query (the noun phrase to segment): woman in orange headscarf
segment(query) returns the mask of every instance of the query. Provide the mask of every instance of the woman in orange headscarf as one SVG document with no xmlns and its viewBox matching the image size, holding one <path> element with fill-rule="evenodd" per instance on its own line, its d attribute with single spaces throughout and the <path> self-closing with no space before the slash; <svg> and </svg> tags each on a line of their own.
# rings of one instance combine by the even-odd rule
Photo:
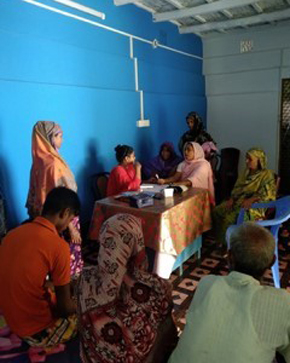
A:
<svg viewBox="0 0 290 363">
<path fill-rule="evenodd" d="M 33 128 L 32 141 L 32 151 L 33 163 L 30 176 L 30 186 L 26 206 L 30 217 L 33 218 L 41 214 L 42 207 L 49 191 L 54 188 L 60 186 L 64 186 L 72 190 L 76 191 L 77 187 L 74 176 L 71 171 L 68 165 L 60 155 L 58 151 L 61 146 L 63 133 L 61 127 L 53 121 L 38 121 Z M 66 238 L 70 244 L 71 256 L 71 274 L 76 275 L 81 271 L 83 263 L 81 257 L 81 239 L 79 229 L 79 221 L 77 217 L 69 226 L 69 236 Z"/>
</svg>

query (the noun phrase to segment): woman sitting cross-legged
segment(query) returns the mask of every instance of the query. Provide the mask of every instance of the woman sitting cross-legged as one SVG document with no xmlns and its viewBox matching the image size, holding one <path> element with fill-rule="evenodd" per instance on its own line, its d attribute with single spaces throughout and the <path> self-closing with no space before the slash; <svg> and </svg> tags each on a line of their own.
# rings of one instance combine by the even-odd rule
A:
<svg viewBox="0 0 290 363">
<path fill-rule="evenodd" d="M 192 142 L 187 142 L 184 147 L 184 156 L 185 160 L 178 165 L 176 173 L 172 177 L 165 179 L 158 179 L 157 183 L 162 185 L 165 184 L 184 185 L 188 187 L 191 187 L 208 189 L 209 191 L 212 204 L 214 204 L 214 194 L 213 175 L 212 170 L 210 164 L 204 157 L 204 152 L 202 148 L 198 143 Z"/>
<path fill-rule="evenodd" d="M 161 145 L 159 153 L 157 156 L 143 164 L 142 173 L 143 171 L 144 178 L 150 181 L 156 181 L 156 176 L 162 178 L 167 178 L 171 176 L 175 173 L 177 165 L 183 160 L 178 156 L 175 152 L 173 144 L 169 142 L 165 142 Z"/>
<path fill-rule="evenodd" d="M 146 362 L 166 362 L 176 343 L 176 330 L 171 317 L 172 303 L 170 283 L 157 276 L 147 272 L 147 262 L 140 219 L 128 214 L 117 214 L 104 222 L 100 231 L 99 240 L 100 246 L 96 265 L 85 265 L 78 286 L 78 312 L 81 347 L 81 357 L 83 363 L 104 363 L 127 362 L 137 363 Z"/>
<path fill-rule="evenodd" d="M 107 191 L 107 196 L 111 196 L 119 194 L 123 192 L 130 191 L 135 191 L 139 189 L 141 182 L 141 164 L 136 160 L 134 150 L 131 146 L 125 145 L 119 145 L 115 147 L 116 158 L 119 163 L 120 164 L 113 168 L 110 174 L 108 182 Z"/>
<path fill-rule="evenodd" d="M 264 202 L 274 200 L 276 199 L 276 186 L 274 173 L 266 168 L 267 164 L 267 160 L 265 152 L 261 149 L 257 148 L 250 148 L 246 154 L 246 168 L 243 174 L 238 179 L 232 191 L 230 199 L 223 202 L 214 209 L 213 214 L 214 228 L 216 236 L 216 240 L 219 245 L 225 244 L 225 236 L 227 228 L 232 224 L 235 224 L 241 208 L 244 208 L 248 210 L 245 216 L 246 220 L 254 220 L 263 219 L 265 211 L 260 209 L 250 209 L 251 205 L 256 202 Z"/>
</svg>

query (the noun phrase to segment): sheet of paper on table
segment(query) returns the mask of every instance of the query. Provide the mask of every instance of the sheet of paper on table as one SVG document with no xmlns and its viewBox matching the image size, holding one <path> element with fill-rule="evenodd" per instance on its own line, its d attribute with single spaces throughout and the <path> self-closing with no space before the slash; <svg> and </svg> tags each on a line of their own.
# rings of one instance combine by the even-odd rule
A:
<svg viewBox="0 0 290 363">
<path fill-rule="evenodd" d="M 140 189 L 142 192 L 146 192 L 149 191 L 155 193 L 159 193 L 169 185 L 167 184 L 162 185 L 154 184 L 142 184 L 140 185 Z"/>
</svg>

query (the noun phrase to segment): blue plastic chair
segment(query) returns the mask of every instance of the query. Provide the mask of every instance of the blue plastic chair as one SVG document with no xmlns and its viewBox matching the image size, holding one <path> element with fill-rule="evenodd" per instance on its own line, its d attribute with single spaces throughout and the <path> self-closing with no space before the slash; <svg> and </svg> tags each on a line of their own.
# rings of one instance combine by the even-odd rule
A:
<svg viewBox="0 0 290 363">
<path fill-rule="evenodd" d="M 275 240 L 275 250 L 276 260 L 272 268 L 272 273 L 275 287 L 280 288 L 279 264 L 278 257 L 278 234 L 279 228 L 282 223 L 286 221 L 290 218 L 290 195 L 274 201 L 262 203 L 256 203 L 252 204 L 251 209 L 258 208 L 268 209 L 269 208 L 275 208 L 274 217 L 273 219 L 265 220 L 259 220 L 254 222 L 264 227 L 270 227 L 270 230 Z M 231 226 L 227 229 L 226 236 L 227 246 L 230 250 L 230 236 L 232 232 L 236 227 L 244 222 L 244 215 L 246 211 L 245 209 L 241 209 L 237 220 L 237 224 Z"/>
</svg>

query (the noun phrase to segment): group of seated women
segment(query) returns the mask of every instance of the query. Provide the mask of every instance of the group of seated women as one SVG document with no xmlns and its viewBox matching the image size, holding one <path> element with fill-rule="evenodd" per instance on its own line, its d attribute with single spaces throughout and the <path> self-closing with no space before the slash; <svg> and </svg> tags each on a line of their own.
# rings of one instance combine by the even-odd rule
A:
<svg viewBox="0 0 290 363">
<path fill-rule="evenodd" d="M 210 163 L 205 159 L 202 147 L 197 142 L 187 142 L 184 146 L 184 160 L 177 156 L 171 143 L 166 142 L 161 145 L 160 151 L 158 156 L 144 164 L 145 173 L 145 181 L 162 185 L 164 184 L 183 185 L 190 187 L 203 188 L 209 190 L 212 202 L 214 205 L 214 196 L 213 175 Z M 116 158 L 119 164 L 112 169 L 109 177 L 107 191 L 107 196 L 111 196 L 119 194 L 126 191 L 134 191 L 140 189 L 141 179 L 141 171 L 142 167 L 140 163 L 136 161 L 134 151 L 132 147 L 125 145 L 119 145 L 115 148 L 116 154 Z"/>
<path fill-rule="evenodd" d="M 184 185 L 188 187 L 192 187 L 203 188 L 209 190 L 211 201 L 214 205 L 214 194 L 213 175 L 211 166 L 208 160 L 217 149 L 211 136 L 203 129 L 203 125 L 200 118 L 196 112 L 190 112 L 186 118 L 189 130 L 182 135 L 178 144 L 182 157 L 177 155 L 171 142 L 164 142 L 161 146 L 158 155 L 152 159 L 143 163 L 143 166 L 135 160 L 135 154 L 133 148 L 127 145 L 119 145 L 115 148 L 116 158 L 119 164 L 113 168 L 110 174 L 107 190 L 107 196 L 112 196 L 127 191 L 131 191 L 138 190 L 142 180 L 148 182 L 160 184 L 165 184 Z"/>
<path fill-rule="evenodd" d="M 82 354 L 84 362 L 102 361 L 105 356 L 122 361 L 143 362 L 151 361 L 149 357 L 154 355 L 156 346 L 159 346 L 160 357 L 155 362 L 166 362 L 177 340 L 172 329 L 169 335 L 165 322 L 169 319 L 171 308 L 170 285 L 156 276 L 147 273 L 144 261 L 145 254 L 140 223 L 131 215 L 116 215 L 105 222 L 100 234 L 100 248 L 97 266 L 85 266 L 79 285 L 79 297 L 80 301 Z M 273 200 L 276 196 L 276 189 L 274 173 L 266 168 L 267 162 L 265 152 L 258 148 L 250 148 L 246 155 L 246 168 L 236 183 L 229 200 L 225 201 L 213 209 L 214 225 L 218 243 L 225 244 L 225 233 L 228 226 L 235 223 L 240 209 L 245 207 L 247 220 L 264 218 L 264 210 L 251 210 L 251 203 Z M 212 198 L 214 198 L 211 167 L 205 159 L 203 150 L 199 144 L 194 142 L 186 142 L 184 148 L 184 161 L 180 161 L 170 144 L 164 142 L 157 157 L 144 165 L 149 180 L 160 184 L 171 183 L 208 189 Z M 133 167 L 135 157 L 132 149 L 125 146 L 118 146 L 115 152 L 119 153 L 123 150 L 126 161 L 112 170 L 122 167 L 126 173 L 126 167 L 132 174 L 131 184 L 137 187 L 141 180 L 140 165 Z M 166 174 L 162 168 L 167 160 L 172 162 Z M 131 256 L 131 261 L 127 260 L 130 248 L 134 248 L 134 252 Z M 115 188 L 114 193 L 125 190 L 123 185 L 120 189 Z M 113 180 L 110 179 L 109 183 L 111 189 Z M 194 357 L 189 357 L 190 361 L 194 361 Z M 131 245 L 135 240 L 136 246 Z"/>
<path fill-rule="evenodd" d="M 175 342 L 167 337 L 176 337 L 176 332 L 172 327 L 171 313 L 172 305 L 170 283 L 148 272 L 141 224 L 138 219 L 130 215 L 115 215 L 105 222 L 100 231 L 98 256 L 95 264 L 83 264 L 81 254 L 79 221 L 76 216 L 69 224 L 67 233 L 64 237 L 70 245 L 71 277 L 78 277 L 78 312 L 81 343 L 81 353 L 83 362 L 148 362 L 160 353 L 164 357 L 169 354 Z M 162 143 L 158 156 L 142 164 L 136 161 L 133 148 L 126 145 L 119 145 L 115 148 L 118 165 L 111 171 L 106 195 L 111 196 L 127 191 L 140 189 L 141 180 L 161 185 L 170 184 L 201 188 L 208 190 L 213 207 L 215 203 L 212 167 L 206 157 L 216 150 L 214 141 L 203 129 L 199 116 L 193 112 L 186 117 L 189 129 L 181 138 L 178 146 L 183 158 L 177 155 L 172 144 L 168 142 Z M 26 206 L 31 218 L 39 217 L 48 192 L 52 189 L 61 185 L 76 192 L 77 188 L 74 177 L 67 164 L 59 153 L 62 142 L 62 131 L 59 125 L 49 121 L 39 121 L 34 127 L 32 140 L 33 162 L 30 178 L 30 188 Z M 234 224 L 241 208 L 247 209 L 246 218 L 252 220 L 263 218 L 264 210 L 251 210 L 251 203 L 273 200 L 276 196 L 276 189 L 274 173 L 266 168 L 267 162 L 265 152 L 258 148 L 251 148 L 246 155 L 246 169 L 236 182 L 230 199 L 213 208 L 213 221 L 218 243 L 225 244 L 225 231 L 230 224 Z M 165 350 L 160 350 L 161 345 Z"/>
</svg>

